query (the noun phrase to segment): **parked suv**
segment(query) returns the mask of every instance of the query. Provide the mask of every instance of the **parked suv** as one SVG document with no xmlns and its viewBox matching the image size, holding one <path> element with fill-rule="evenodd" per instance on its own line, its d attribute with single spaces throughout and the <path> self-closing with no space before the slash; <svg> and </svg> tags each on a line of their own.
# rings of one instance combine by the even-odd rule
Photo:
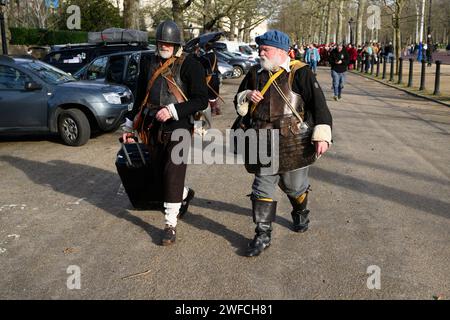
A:
<svg viewBox="0 0 450 320">
<path fill-rule="evenodd" d="M 110 83 L 126 85 L 132 92 L 135 97 L 136 95 L 137 83 L 139 76 L 140 66 L 140 62 L 143 56 L 151 55 L 154 51 L 150 50 L 144 51 L 116 53 L 98 57 L 78 71 L 74 75 L 74 79 L 90 81 L 97 83 Z"/>
<path fill-rule="evenodd" d="M 118 52 L 148 50 L 152 48 L 148 45 L 143 43 L 138 43 L 134 44 L 85 44 L 52 46 L 51 52 L 44 57 L 43 61 L 64 71 L 73 74 L 79 70 L 84 66 L 96 58 L 100 56 L 106 55 Z"/>
<path fill-rule="evenodd" d="M 88 82 L 75 80 L 71 75 L 38 60 L 21 58 L 13 58 L 6 56 L 0 56 L 0 134 L 9 133 L 33 133 L 52 132 L 59 133 L 62 139 L 67 145 L 78 146 L 85 144 L 90 138 L 91 130 L 96 129 L 103 131 L 115 130 L 120 124 L 126 112 L 133 107 L 133 96 L 130 90 L 124 86 Z"/>
</svg>

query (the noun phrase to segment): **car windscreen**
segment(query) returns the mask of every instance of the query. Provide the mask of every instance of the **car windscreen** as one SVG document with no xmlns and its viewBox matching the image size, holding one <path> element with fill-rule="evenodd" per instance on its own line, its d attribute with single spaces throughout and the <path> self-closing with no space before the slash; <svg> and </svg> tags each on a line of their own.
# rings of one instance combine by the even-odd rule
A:
<svg viewBox="0 0 450 320">
<path fill-rule="evenodd" d="M 23 66 L 24 67 L 31 71 L 45 81 L 51 84 L 58 84 L 67 82 L 76 80 L 69 74 L 50 65 L 43 63 L 39 61 L 29 61 L 31 62 L 24 63 Z"/>
<path fill-rule="evenodd" d="M 227 59 L 231 59 L 236 58 L 230 54 L 223 51 L 221 51 L 217 53 L 219 54 L 217 55 L 220 55 Z"/>
<path fill-rule="evenodd" d="M 253 54 L 253 52 L 251 48 L 249 46 L 245 45 L 240 45 L 239 48 L 240 52 L 244 54 L 251 55 Z"/>
</svg>

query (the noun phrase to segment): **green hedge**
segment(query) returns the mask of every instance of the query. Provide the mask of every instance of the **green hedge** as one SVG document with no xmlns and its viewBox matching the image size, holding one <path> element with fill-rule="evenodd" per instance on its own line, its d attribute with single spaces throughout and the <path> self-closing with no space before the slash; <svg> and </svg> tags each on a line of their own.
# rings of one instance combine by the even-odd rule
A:
<svg viewBox="0 0 450 320">
<path fill-rule="evenodd" d="M 88 33 L 81 31 L 52 31 L 44 29 L 37 29 L 15 28 L 10 28 L 11 36 L 11 44 L 16 45 L 52 45 L 74 43 L 83 43 L 87 42 L 88 38 Z"/>
</svg>

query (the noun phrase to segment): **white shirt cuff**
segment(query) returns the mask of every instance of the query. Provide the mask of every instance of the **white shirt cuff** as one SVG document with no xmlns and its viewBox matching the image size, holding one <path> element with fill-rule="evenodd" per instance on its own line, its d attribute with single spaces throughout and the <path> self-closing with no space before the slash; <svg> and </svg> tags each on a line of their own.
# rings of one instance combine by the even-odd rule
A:
<svg viewBox="0 0 450 320">
<path fill-rule="evenodd" d="M 331 128 L 329 125 L 325 124 L 319 124 L 314 127 L 314 129 L 312 137 L 312 141 L 324 141 L 328 143 L 329 144 L 331 144 L 332 138 Z"/>
<path fill-rule="evenodd" d="M 237 104 L 238 106 L 243 104 L 243 103 L 247 102 L 247 94 L 252 91 L 250 90 L 244 90 L 246 91 L 239 92 L 237 95 Z"/>
<path fill-rule="evenodd" d="M 177 121 L 179 120 L 179 118 L 175 107 L 174 106 L 173 102 L 172 104 L 170 104 L 166 106 L 171 114 L 173 119 Z"/>
</svg>

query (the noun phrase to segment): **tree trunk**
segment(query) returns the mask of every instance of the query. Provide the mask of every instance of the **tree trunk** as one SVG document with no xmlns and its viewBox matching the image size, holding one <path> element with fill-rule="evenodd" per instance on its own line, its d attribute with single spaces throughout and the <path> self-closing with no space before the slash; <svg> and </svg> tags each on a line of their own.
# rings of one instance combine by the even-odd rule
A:
<svg viewBox="0 0 450 320">
<path fill-rule="evenodd" d="M 124 24 L 124 28 L 133 29 L 139 29 L 139 0 L 124 0 L 124 4 L 123 2 L 124 7 L 123 16 Z"/>
<path fill-rule="evenodd" d="M 398 74 L 398 64 L 401 52 L 401 39 L 400 20 L 401 14 L 405 3 L 404 1 L 406 0 L 396 0 L 394 13 L 393 16 L 394 38 L 395 42 L 394 44 L 395 66 L 395 73 Z"/>
<path fill-rule="evenodd" d="M 358 3 L 357 13 L 356 22 L 355 42 L 355 45 L 362 44 L 363 42 L 363 37 L 362 39 L 363 31 L 363 21 L 364 13 L 366 2 L 366 0 L 359 0 Z"/>
<path fill-rule="evenodd" d="M 173 19 L 174 21 L 178 26 L 181 32 L 181 40 L 184 41 L 184 32 L 183 13 L 184 10 L 181 3 L 181 0 L 172 0 L 172 9 Z"/>
<path fill-rule="evenodd" d="M 312 35 L 312 28 L 313 16 L 311 15 L 309 26 L 308 37 L 308 41 L 309 43 L 313 42 L 313 39 L 311 33 Z"/>
<path fill-rule="evenodd" d="M 339 5 L 337 15 L 337 19 L 336 38 L 336 43 L 341 43 L 343 39 L 342 38 L 342 26 L 343 14 L 344 0 L 339 0 Z"/>
<path fill-rule="evenodd" d="M 416 12 L 416 18 L 415 35 L 415 43 L 419 43 L 419 32 L 420 14 L 420 6 L 418 0 L 416 0 L 415 6 Z"/>
<path fill-rule="evenodd" d="M 0 9 L 2 11 L 4 15 L 4 21 L 6 37 L 6 40 L 7 46 L 11 39 L 11 36 L 9 31 L 8 22 L 8 10 L 4 9 L 6 8 L 2 6 Z M 2 38 L 0 35 L 0 54 L 3 54 L 3 51 L 1 51 L 2 45 Z M 9 47 L 8 50 L 9 52 Z"/>
<path fill-rule="evenodd" d="M 319 43 L 323 43 L 323 27 L 325 23 L 325 9 L 322 9 L 321 12 L 320 17 L 320 21 L 319 38 Z"/>
<path fill-rule="evenodd" d="M 331 1 L 328 1 L 327 7 L 326 20 L 325 38 L 325 43 L 328 44 L 330 39 L 329 35 L 331 27 Z"/>
<path fill-rule="evenodd" d="M 250 42 L 250 27 L 252 23 L 251 24 L 251 19 L 253 19 L 249 16 L 248 15 L 245 19 L 244 25 L 243 42 Z"/>
<path fill-rule="evenodd" d="M 425 0 L 422 0 L 422 5 L 420 21 L 419 41 L 419 43 L 423 43 L 424 24 L 425 10 Z"/>
<path fill-rule="evenodd" d="M 209 23 L 209 19 L 206 13 L 210 12 L 211 2 L 211 0 L 202 0 L 204 1 L 203 8 L 204 12 L 203 17 L 203 32 L 206 32 L 208 21 Z"/>
<path fill-rule="evenodd" d="M 236 25 L 237 21 L 236 20 L 236 16 L 235 14 L 231 14 L 229 18 L 230 20 L 230 33 L 229 37 L 231 41 L 234 41 L 236 37 L 235 38 L 236 29 Z"/>
</svg>

